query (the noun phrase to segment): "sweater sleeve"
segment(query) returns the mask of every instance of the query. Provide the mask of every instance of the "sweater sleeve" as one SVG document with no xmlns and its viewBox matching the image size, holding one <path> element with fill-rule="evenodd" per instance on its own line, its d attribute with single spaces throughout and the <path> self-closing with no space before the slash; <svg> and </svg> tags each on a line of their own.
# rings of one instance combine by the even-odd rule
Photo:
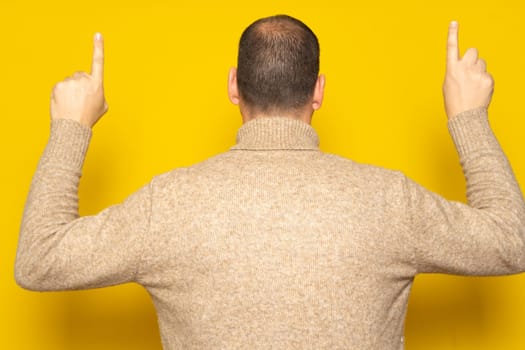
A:
<svg viewBox="0 0 525 350">
<path fill-rule="evenodd" d="M 503 275 L 525 271 L 525 203 L 520 188 L 509 163 L 489 124 L 486 108 L 476 108 L 461 113 L 449 120 L 449 131 L 455 144 L 466 181 L 468 204 L 447 200 L 436 194 L 427 190 L 410 179 L 405 178 L 405 188 L 408 199 L 407 209 L 410 235 L 409 239 L 413 254 L 414 261 L 418 273 L 447 273 L 463 275 Z"/>
<path fill-rule="evenodd" d="M 141 255 L 143 239 L 148 229 L 151 205 L 150 189 L 148 184 L 131 195 L 120 204 L 111 206 L 96 215 L 79 217 L 78 210 L 78 188 L 82 167 L 91 137 L 91 130 L 74 121 L 66 120 L 52 120 L 50 137 L 35 172 L 26 202 L 22 220 L 15 264 L 15 278 L 18 284 L 26 289 L 43 291 L 50 290 L 86 289 L 134 281 Z"/>
</svg>

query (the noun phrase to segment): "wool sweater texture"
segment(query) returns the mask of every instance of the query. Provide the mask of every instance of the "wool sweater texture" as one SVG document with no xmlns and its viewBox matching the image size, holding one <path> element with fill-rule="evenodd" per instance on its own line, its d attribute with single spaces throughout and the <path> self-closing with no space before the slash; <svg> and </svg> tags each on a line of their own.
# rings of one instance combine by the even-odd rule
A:
<svg viewBox="0 0 525 350">
<path fill-rule="evenodd" d="M 157 176 L 119 204 L 107 208 L 94 216 L 78 216 L 78 185 L 92 130 L 72 120 L 52 120 L 50 137 L 33 178 L 23 215 L 14 275 L 21 287 L 39 291 L 84 289 L 134 282 L 146 287 L 156 308 L 163 349 L 354 349 L 403 350 L 404 320 L 411 286 L 417 273 L 445 273 L 465 275 L 502 275 L 525 271 L 525 203 L 514 173 L 489 124 L 487 108 L 475 108 L 451 118 L 447 124 L 466 178 L 468 204 L 448 200 L 422 187 L 401 172 L 360 163 L 320 150 L 316 129 L 301 120 L 282 117 L 266 117 L 249 120 L 238 129 L 236 142 L 230 149 L 194 165 L 178 168 Z"/>
</svg>

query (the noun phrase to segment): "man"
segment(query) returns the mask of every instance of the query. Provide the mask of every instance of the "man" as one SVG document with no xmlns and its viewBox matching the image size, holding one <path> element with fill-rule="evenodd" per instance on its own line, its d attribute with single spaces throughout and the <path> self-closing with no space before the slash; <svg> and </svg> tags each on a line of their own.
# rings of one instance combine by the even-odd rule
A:
<svg viewBox="0 0 525 350">
<path fill-rule="evenodd" d="M 78 217 L 77 187 L 93 124 L 107 111 L 103 88 L 103 42 L 100 35 L 95 36 L 92 74 L 78 73 L 55 86 L 51 101 L 51 135 L 33 180 L 24 212 L 15 269 L 16 281 L 24 288 L 43 291 L 92 288 L 129 282 L 140 283 L 150 292 L 157 311 L 163 346 L 167 349 L 403 349 L 404 318 L 411 285 L 417 273 L 436 272 L 469 275 L 500 275 L 525 271 L 525 202 L 509 164 L 488 123 L 487 112 L 493 90 L 493 80 L 474 48 L 459 57 L 457 22 L 450 22 L 446 74 L 443 89 L 448 124 L 465 172 L 469 205 L 447 200 L 427 190 L 399 172 L 362 164 L 320 151 L 318 135 L 310 124 L 313 112 L 322 106 L 325 77 L 319 74 L 319 45 L 313 32 L 301 22 L 285 15 L 258 20 L 245 30 L 239 44 L 238 68 L 229 72 L 229 98 L 239 106 L 244 123 L 238 131 L 235 145 L 229 150 L 197 164 L 159 175 L 123 202 L 90 217 Z"/>
</svg>

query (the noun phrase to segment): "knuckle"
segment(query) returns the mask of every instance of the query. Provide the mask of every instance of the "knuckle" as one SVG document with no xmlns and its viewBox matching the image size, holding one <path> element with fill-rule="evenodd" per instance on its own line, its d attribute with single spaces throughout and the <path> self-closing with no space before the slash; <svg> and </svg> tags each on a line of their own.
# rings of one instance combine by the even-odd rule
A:
<svg viewBox="0 0 525 350">
<path fill-rule="evenodd" d="M 64 82 L 62 81 L 57 83 L 56 83 L 53 88 L 53 91 L 56 92 L 62 89 L 64 85 Z"/>
</svg>

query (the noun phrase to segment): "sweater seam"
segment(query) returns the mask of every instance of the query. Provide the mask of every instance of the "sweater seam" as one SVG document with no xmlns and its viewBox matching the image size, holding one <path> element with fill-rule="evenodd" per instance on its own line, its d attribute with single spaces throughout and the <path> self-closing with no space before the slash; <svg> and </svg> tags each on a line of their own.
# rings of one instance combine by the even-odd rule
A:
<svg viewBox="0 0 525 350">
<path fill-rule="evenodd" d="M 404 186 L 407 200 L 405 202 L 407 203 L 406 210 L 406 223 L 408 228 L 408 232 L 409 236 L 413 236 L 414 232 L 418 231 L 414 228 L 413 213 L 413 205 L 409 187 L 408 183 L 409 179 L 405 174 L 404 176 Z M 413 244 L 410 249 L 410 259 L 415 271 L 415 275 L 419 274 L 418 259 L 418 252 L 417 245 Z"/>
<path fill-rule="evenodd" d="M 140 242 L 141 251 L 139 255 L 139 259 L 138 259 L 134 274 L 134 278 L 133 279 L 139 283 L 139 277 L 141 268 L 143 264 L 145 252 L 146 251 L 145 246 L 146 239 L 147 235 L 151 233 L 152 214 L 153 210 L 153 199 L 151 185 L 151 181 L 148 185 L 149 203 L 149 208 L 147 218 L 148 216 L 148 221 L 145 229 L 142 235 Z"/>
</svg>

